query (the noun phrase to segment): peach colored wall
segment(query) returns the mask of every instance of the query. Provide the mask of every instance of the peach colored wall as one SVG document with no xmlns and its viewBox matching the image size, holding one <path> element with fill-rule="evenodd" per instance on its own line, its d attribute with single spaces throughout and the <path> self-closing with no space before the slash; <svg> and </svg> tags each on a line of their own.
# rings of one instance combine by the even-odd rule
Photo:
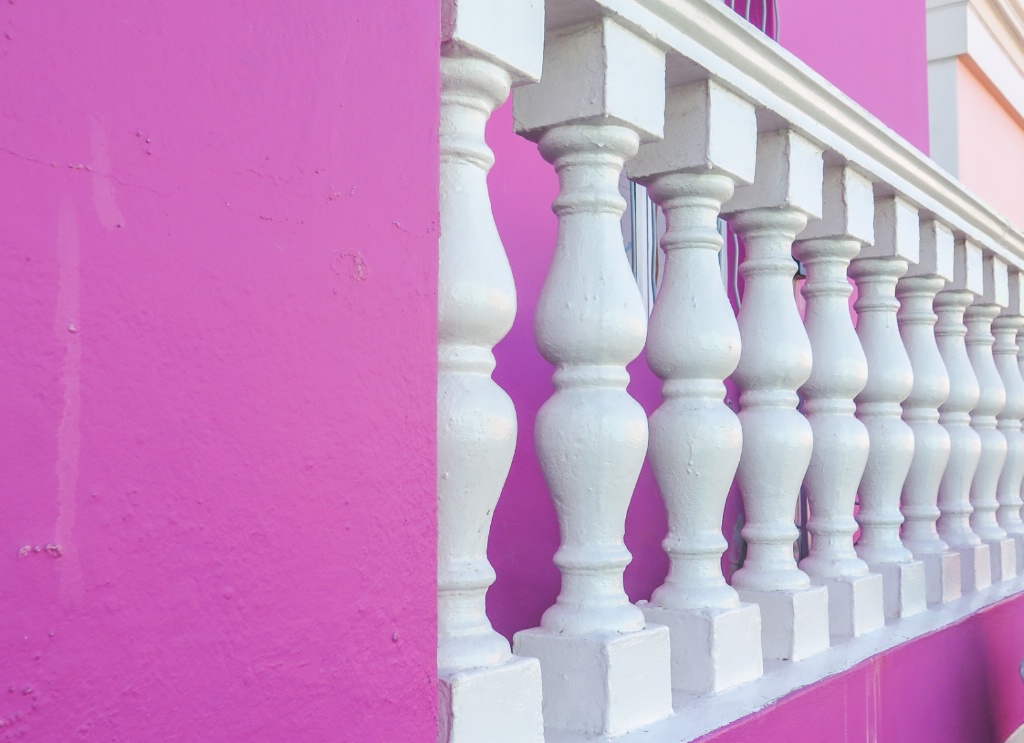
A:
<svg viewBox="0 0 1024 743">
<path fill-rule="evenodd" d="M 59 2 L 0 3 L 0 582 L 0 740 L 33 742 L 342 743 L 430 743 L 436 739 L 436 298 L 438 185 L 439 0 L 178 0 Z"/>
<path fill-rule="evenodd" d="M 964 184 L 999 210 L 1020 228 L 1024 228 L 1024 200 L 1021 196 L 1024 185 L 1024 128 L 1020 120 L 980 74 L 961 59 L 957 66 L 957 101 L 959 160 L 959 178 Z"/>
</svg>

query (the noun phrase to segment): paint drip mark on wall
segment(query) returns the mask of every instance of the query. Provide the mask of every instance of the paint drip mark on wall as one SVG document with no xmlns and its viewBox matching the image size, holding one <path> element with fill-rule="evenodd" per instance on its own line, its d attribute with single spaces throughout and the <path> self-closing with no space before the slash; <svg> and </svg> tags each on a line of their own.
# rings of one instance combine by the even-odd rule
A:
<svg viewBox="0 0 1024 743">
<path fill-rule="evenodd" d="M 106 229 L 116 229 L 125 226 L 125 218 L 117 203 L 113 179 L 104 175 L 112 172 L 109 146 L 103 122 L 95 117 L 92 122 L 91 143 L 91 153 L 95 168 L 88 168 L 92 175 L 93 204 L 100 222 Z"/>
<path fill-rule="evenodd" d="M 62 554 L 70 548 L 73 553 L 72 534 L 76 516 L 76 498 L 79 473 L 81 434 L 80 430 L 82 342 L 79 319 L 80 313 L 80 250 L 78 216 L 71 198 L 65 198 L 59 207 L 57 241 L 58 289 L 55 323 L 55 333 L 58 345 L 65 349 L 60 377 L 63 399 L 61 419 L 57 432 L 57 518 L 54 545 L 64 545 L 58 548 Z M 64 597 L 81 594 L 80 566 L 72 554 L 73 560 L 61 574 L 61 592 Z"/>
</svg>

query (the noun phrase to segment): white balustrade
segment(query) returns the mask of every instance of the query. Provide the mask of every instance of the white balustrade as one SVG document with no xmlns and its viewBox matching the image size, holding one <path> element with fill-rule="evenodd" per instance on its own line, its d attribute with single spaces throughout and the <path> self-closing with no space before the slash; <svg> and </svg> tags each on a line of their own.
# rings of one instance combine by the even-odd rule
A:
<svg viewBox="0 0 1024 743">
<path fill-rule="evenodd" d="M 746 244 L 746 256 L 739 269 L 746 284 L 738 319 L 741 338 L 741 358 L 733 378 L 740 388 L 743 447 L 737 477 L 747 519 L 742 531 L 747 547 L 745 563 L 732 577 L 742 599 L 760 604 L 762 619 L 762 646 L 765 659 L 802 659 L 826 649 L 829 645 L 827 588 L 811 585 L 809 577 L 797 565 L 792 550 L 797 533 L 793 520 L 802 481 L 812 454 L 813 439 L 810 424 L 797 410 L 798 391 L 811 374 L 811 347 L 796 305 L 792 281 L 796 266 L 791 255 L 793 241 L 810 218 L 821 215 L 823 163 L 820 148 L 789 130 L 762 134 L 758 138 L 756 177 L 752 185 L 739 187 L 725 207 L 731 227 L 737 230 Z"/>
<path fill-rule="evenodd" d="M 540 627 L 516 633 L 514 645 L 517 654 L 539 658 L 542 668 L 545 722 L 548 727 L 593 735 L 616 735 L 671 715 L 669 629 L 647 624 L 642 611 L 627 600 L 621 577 L 631 557 L 623 542 L 625 516 L 648 446 L 647 414 L 627 392 L 627 364 L 644 349 L 647 315 L 626 261 L 619 220 L 625 206 L 617 187 L 625 161 L 636 154 L 640 141 L 661 137 L 665 99 L 665 52 L 607 18 L 547 39 L 542 82 L 515 91 L 516 130 L 539 141 L 540 152 L 556 169 L 561 190 L 552 207 L 558 217 L 558 236 L 554 257 L 540 297 L 535 322 L 536 341 L 543 356 L 555 366 L 555 392 L 538 413 L 535 434 L 538 455 L 558 513 L 562 541 L 554 559 L 562 574 L 562 588 L 555 604 L 544 613 Z"/>
<path fill-rule="evenodd" d="M 723 241 L 716 227 L 721 206 L 733 193 L 735 184 L 753 181 L 756 155 L 757 125 L 754 107 L 711 81 L 704 81 L 668 91 L 665 140 L 643 145 L 626 172 L 645 186 L 667 216 L 667 231 L 660 243 L 666 253 L 665 272 L 650 322 L 646 353 L 651 368 L 663 381 L 664 402 L 650 418 L 650 457 L 669 515 L 669 532 L 663 544 L 670 559 L 670 573 L 643 609 L 648 621 L 670 627 L 673 688 L 696 693 L 715 692 L 762 676 L 760 610 L 755 604 L 741 604 L 737 591 L 725 582 L 720 561 L 727 544 L 722 534 L 723 511 L 740 455 L 743 436 L 738 418 L 724 402 L 724 380 L 735 370 L 740 356 L 739 329 L 720 277 L 718 254 Z"/>
<path fill-rule="evenodd" d="M 996 256 L 986 254 L 984 261 L 983 294 L 965 312 L 967 352 L 979 384 L 979 401 L 971 413 L 971 425 L 979 436 L 981 447 L 979 462 L 970 492 L 970 499 L 973 511 L 970 517 L 971 529 L 989 546 L 992 562 L 992 582 L 998 582 L 1016 576 L 1016 546 L 997 522 L 997 488 L 1007 455 L 1007 442 L 1002 432 L 997 429 L 997 417 L 1006 403 L 1006 392 L 993 358 L 992 322 L 1008 304 L 1008 280 L 1006 264 Z"/>
<path fill-rule="evenodd" d="M 1021 427 L 1021 420 L 1024 415 L 1024 383 L 1018 363 L 1018 333 L 1024 326 L 1024 278 L 1019 271 L 1011 271 L 1008 276 L 1009 302 L 1007 309 L 993 321 L 992 327 L 995 340 L 993 351 L 995 362 L 1006 392 L 1006 404 L 998 416 L 998 429 L 1005 437 L 1007 444 L 1007 456 L 1005 465 L 999 479 L 997 493 L 998 504 L 997 517 L 999 525 L 1015 543 L 1016 561 L 1015 567 L 1018 575 L 1024 573 L 1024 523 L 1021 518 L 1021 486 L 1024 479 L 1024 434 Z"/>
<path fill-rule="evenodd" d="M 885 584 L 885 615 L 892 618 L 908 616 L 926 609 L 925 568 L 902 543 L 899 532 L 904 519 L 900 510 L 901 492 L 913 458 L 914 433 L 903 420 L 901 403 L 910 395 L 913 387 L 913 369 L 898 329 L 896 289 L 898 280 L 908 271 L 909 262 L 918 262 L 920 247 L 919 217 L 915 208 L 899 197 L 893 196 L 877 200 L 875 212 L 875 244 L 865 248 L 852 264 L 850 274 L 857 283 L 857 333 L 868 361 L 868 383 L 856 399 L 858 417 L 868 429 L 870 440 L 869 456 L 859 488 L 860 508 L 856 516 L 862 532 L 856 550 L 873 570 L 881 574 Z"/>
<path fill-rule="evenodd" d="M 799 563 L 815 584 L 827 586 L 831 637 L 854 637 L 884 627 L 883 582 L 856 553 L 852 539 L 858 527 L 853 515 L 857 490 L 869 453 L 868 429 L 855 417 L 854 397 L 865 387 L 868 379 L 867 361 L 854 328 L 848 303 L 852 290 L 846 275 L 852 259 L 874 240 L 872 183 L 847 166 L 837 164 L 825 168 L 822 220 L 811 221 L 794 246 L 794 254 L 804 266 L 808 277 L 801 291 L 806 299 L 805 326 L 813 354 L 812 374 L 800 390 L 803 401 L 802 410 L 813 430 L 813 451 L 804 482 L 810 505 L 810 554 Z"/>
<path fill-rule="evenodd" d="M 937 296 L 934 304 L 938 317 L 935 330 L 938 346 L 950 379 L 950 396 L 940 408 L 940 421 L 950 436 L 950 457 L 940 485 L 938 500 L 940 515 L 937 525 L 940 536 L 953 549 L 960 553 L 962 588 L 964 594 L 991 586 L 991 560 L 989 547 L 971 530 L 970 517 L 973 511 L 969 496 L 981 453 L 980 437 L 970 425 L 970 413 L 977 405 L 980 395 L 978 380 L 969 358 L 965 341 L 967 330 L 964 324 L 964 312 L 983 291 L 983 255 L 980 247 L 969 241 L 957 239 L 954 250 L 954 278 Z"/>
<path fill-rule="evenodd" d="M 925 565 L 927 600 L 929 604 L 945 603 L 961 597 L 960 557 L 939 536 L 935 525 L 940 514 L 937 504 L 939 486 L 950 457 L 950 436 L 940 423 L 938 407 L 947 401 L 950 393 L 950 380 L 936 342 L 935 327 L 937 317 L 932 308 L 936 295 L 953 277 L 954 238 L 950 229 L 938 221 L 927 220 L 921 223 L 921 244 L 920 259 L 897 284 L 897 296 L 901 302 L 898 317 L 900 332 L 912 366 L 914 379 L 911 394 L 903 401 L 903 419 L 912 429 L 915 440 L 913 460 L 903 487 L 901 510 L 904 517 L 903 544 Z"/>
<path fill-rule="evenodd" d="M 510 267 L 494 223 L 486 181 L 494 157 L 484 140 L 485 125 L 493 110 L 507 99 L 512 82 L 536 79 L 541 71 L 544 20 L 542 3 L 480 0 L 445 1 L 441 66 L 439 298 L 438 457 L 438 619 L 439 741 L 543 742 L 540 666 L 535 659 L 513 658 L 507 640 L 494 631 L 486 615 L 485 595 L 495 576 L 486 554 L 492 515 L 509 470 L 516 443 L 517 425 L 513 401 L 490 377 L 496 363 L 491 349 L 511 328 L 516 312 L 516 294 Z"/>
</svg>

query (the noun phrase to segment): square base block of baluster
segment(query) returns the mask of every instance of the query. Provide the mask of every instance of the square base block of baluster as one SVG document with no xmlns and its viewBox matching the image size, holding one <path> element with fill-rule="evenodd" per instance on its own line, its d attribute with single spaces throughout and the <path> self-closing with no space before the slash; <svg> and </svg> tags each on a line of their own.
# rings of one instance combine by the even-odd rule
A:
<svg viewBox="0 0 1024 743">
<path fill-rule="evenodd" d="M 961 592 L 965 594 L 990 587 L 992 583 L 991 572 L 992 568 L 991 553 L 987 543 L 958 548 L 961 561 Z"/>
<path fill-rule="evenodd" d="M 947 603 L 962 597 L 961 580 L 960 553 L 953 551 L 941 553 L 920 554 L 914 557 L 924 563 L 925 569 L 926 593 L 926 600 L 928 605 L 933 605 Z"/>
<path fill-rule="evenodd" d="M 760 678 L 763 674 L 760 610 L 756 604 L 741 604 L 735 607 L 711 609 L 673 610 L 641 602 L 640 606 L 649 623 L 667 626 L 670 632 L 672 685 L 674 689 L 692 693 L 715 693 Z"/>
<path fill-rule="evenodd" d="M 1011 534 L 1010 537 L 1017 546 L 1017 575 L 1024 575 L 1024 534 Z"/>
<path fill-rule="evenodd" d="M 825 650 L 830 647 L 828 605 L 828 589 L 820 585 L 804 589 L 769 591 L 752 590 L 739 592 L 742 601 L 759 605 L 761 613 L 762 651 L 765 659 L 782 660 L 802 660 Z"/>
<path fill-rule="evenodd" d="M 1019 534 L 1010 534 L 1009 537 L 1015 542 L 1016 556 L 1016 571 L 1017 575 L 1024 575 L 1024 533 Z"/>
<path fill-rule="evenodd" d="M 514 657 L 503 665 L 439 675 L 439 743 L 474 743 L 479 740 L 497 743 L 544 743 L 544 722 L 542 712 L 542 687 L 541 668 L 537 659 Z"/>
<path fill-rule="evenodd" d="M 1017 574 L 1016 565 L 1017 561 L 1015 541 L 1009 538 L 985 542 L 989 547 L 992 561 L 991 574 L 991 583 L 996 583 L 1014 578 Z"/>
<path fill-rule="evenodd" d="M 836 578 L 812 578 L 812 583 L 828 588 L 829 633 L 832 638 L 844 638 L 857 637 L 884 627 L 885 621 L 883 598 L 883 584 L 881 576 L 873 574 Z"/>
<path fill-rule="evenodd" d="M 927 590 L 925 566 L 922 562 L 915 560 L 907 563 L 869 563 L 870 569 L 883 577 L 884 585 L 885 615 L 886 619 L 897 619 L 914 615 L 927 610 Z"/>
<path fill-rule="evenodd" d="M 513 637 L 516 654 L 536 658 L 540 661 L 543 684 L 543 707 L 545 723 L 549 728 L 603 736 L 619 735 L 670 716 L 672 712 L 670 651 L 670 633 L 667 627 L 651 625 L 637 632 L 578 636 L 560 635 L 537 628 L 519 632 Z"/>
</svg>

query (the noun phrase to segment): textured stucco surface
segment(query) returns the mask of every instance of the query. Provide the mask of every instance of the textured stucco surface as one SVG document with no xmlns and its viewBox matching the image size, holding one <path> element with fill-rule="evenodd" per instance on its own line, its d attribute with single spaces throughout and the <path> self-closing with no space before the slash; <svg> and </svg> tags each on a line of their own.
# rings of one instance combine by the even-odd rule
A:
<svg viewBox="0 0 1024 743">
<path fill-rule="evenodd" d="M 438 48 L 438 0 L 147 2 L 96 1 L 87 3 L 5 2 L 0 8 L 0 308 L 0 741 L 432 741 L 436 735 L 435 463 Z"/>
</svg>

